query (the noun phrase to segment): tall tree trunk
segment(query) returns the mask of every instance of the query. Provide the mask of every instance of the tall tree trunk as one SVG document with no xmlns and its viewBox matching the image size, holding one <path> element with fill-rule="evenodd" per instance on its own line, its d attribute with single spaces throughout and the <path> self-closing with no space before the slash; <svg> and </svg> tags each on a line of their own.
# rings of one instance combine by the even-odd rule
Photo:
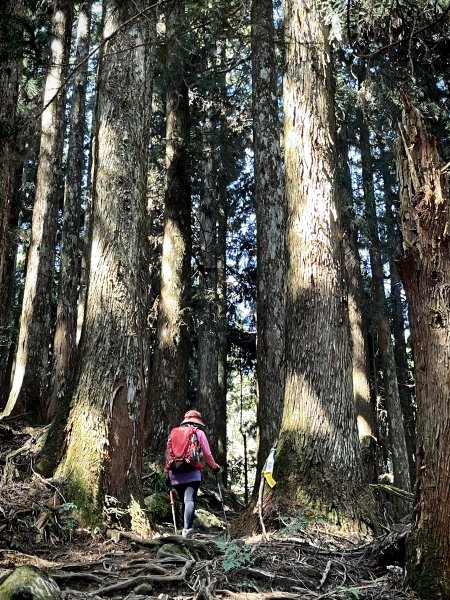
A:
<svg viewBox="0 0 450 600">
<path fill-rule="evenodd" d="M 227 217 L 228 213 L 227 204 L 227 180 L 225 176 L 224 162 L 221 157 L 219 165 L 218 192 L 219 203 L 218 212 L 217 247 L 217 267 L 218 344 L 218 363 L 217 394 L 216 399 L 220 418 L 216 426 L 217 450 L 217 455 L 216 459 L 222 467 L 222 482 L 226 485 L 228 475 L 227 470 L 227 310 L 226 253 Z M 225 141 L 226 123 L 223 118 L 221 140 Z"/>
<path fill-rule="evenodd" d="M 282 159 L 280 145 L 280 124 L 278 114 L 276 79 L 276 65 L 274 41 L 273 8 L 272 0 L 252 0 L 251 23 L 253 92 L 252 97 L 257 238 L 257 375 L 259 395 L 257 415 L 259 441 L 255 490 L 258 489 L 261 470 L 268 455 L 277 438 L 283 406 L 284 380 L 285 305 L 284 286 L 285 262 L 285 203 L 282 178 Z"/>
<path fill-rule="evenodd" d="M 402 412 L 411 482 L 414 483 L 416 474 L 415 451 L 416 453 L 416 420 L 415 409 L 413 403 L 413 391 L 414 383 L 410 367 L 408 363 L 408 357 L 406 337 L 406 330 L 407 326 L 405 322 L 404 309 L 404 304 L 401 291 L 402 289 L 400 277 L 394 260 L 391 260 L 390 271 L 390 277 L 392 324 L 392 332 L 394 344 L 394 357 L 396 365 L 398 386 L 400 402 Z"/>
<path fill-rule="evenodd" d="M 90 269 L 92 242 L 93 224 L 93 193 L 92 191 L 95 187 L 95 164 L 98 158 L 98 130 L 96 117 L 98 113 L 98 94 L 99 74 L 100 64 L 102 60 L 104 47 L 102 45 L 98 54 L 96 67 L 97 75 L 96 79 L 97 83 L 95 98 L 94 108 L 92 112 L 92 120 L 91 124 L 87 171 L 87 180 L 86 184 L 87 196 L 82 218 L 83 224 L 83 231 L 80 272 L 79 281 L 79 291 L 77 303 L 77 324 L 76 343 L 78 347 L 80 341 L 84 322 L 86 307 L 88 285 L 90 277 Z"/>
<path fill-rule="evenodd" d="M 63 84 L 67 70 L 70 42 L 73 4 L 71 0 L 60 0 L 53 5 L 50 66 L 46 78 L 41 127 L 41 140 L 30 244 L 14 376 L 12 387 L 4 414 L 26 414 L 30 420 L 36 422 L 42 420 L 44 414 L 43 397 L 48 387 L 48 356 L 51 334 L 50 314 L 53 285 L 57 214 L 61 192 L 61 170 L 64 134 L 65 89 Z"/>
<path fill-rule="evenodd" d="M 448 226 L 450 199 L 447 177 L 437 154 L 435 138 L 427 134 L 418 112 L 405 96 L 397 161 L 403 236 L 402 254 L 397 263 L 410 308 L 412 344 L 414 349 L 417 408 L 417 480 L 412 532 L 408 544 L 407 570 L 410 583 L 423 600 L 450 598 L 450 520 L 448 508 L 450 504 L 450 421 L 449 408 L 450 386 L 450 343 L 449 314 L 450 248 Z"/>
<path fill-rule="evenodd" d="M 23 27 L 21 23 L 25 12 L 24 0 L 5 0 L 0 21 L 0 34 L 5 55 L 0 62 L 0 88 L 2 92 L 0 100 L 0 254 L 0 319 L 4 312 L 4 285 L 9 286 L 4 281 L 4 272 L 8 241 L 9 206 L 14 192 L 14 176 L 16 157 L 16 140 L 18 136 L 18 126 L 17 105 L 19 94 L 19 86 L 23 60 L 21 42 L 23 35 Z M 18 46 L 18 50 L 13 51 L 14 46 Z M 0 320 L 0 329 L 3 324 Z"/>
<path fill-rule="evenodd" d="M 395 260 L 395 249 L 389 253 L 390 257 L 390 285 L 391 293 L 390 298 L 392 321 L 392 331 L 394 342 L 394 357 L 396 365 L 399 396 L 402 411 L 411 482 L 415 483 L 416 469 L 415 457 L 416 445 L 416 438 L 415 409 L 413 405 L 413 390 L 414 382 L 408 360 L 406 337 L 405 333 L 406 327 L 404 312 L 404 303 L 402 297 L 402 287 Z M 392 189 L 395 183 L 386 165 L 382 170 L 386 211 L 388 242 L 393 249 L 398 247 L 401 243 L 401 238 L 397 222 L 392 209 Z"/>
<path fill-rule="evenodd" d="M 73 369 L 76 346 L 78 285 L 80 276 L 79 251 L 80 217 L 82 197 L 82 181 L 84 162 L 85 107 L 88 70 L 87 58 L 89 51 L 91 8 L 91 1 L 81 3 L 77 28 L 77 46 L 75 58 L 76 65 L 82 64 L 74 76 L 71 104 L 70 124 L 62 230 L 60 280 L 54 341 L 53 362 L 53 370 L 47 410 L 47 418 L 50 422 L 55 415 L 58 403 L 65 397 L 70 375 Z"/>
<path fill-rule="evenodd" d="M 144 13 L 136 17 L 148 4 L 143 0 L 137 0 L 131 4 L 109 0 L 105 6 L 104 36 L 106 41 L 100 67 L 97 116 L 98 140 L 95 163 L 92 256 L 85 322 L 80 345 L 77 375 L 66 432 L 65 453 L 55 473 L 64 481 L 66 497 L 75 502 L 85 522 L 94 523 L 100 518 L 102 504 L 107 494 L 124 503 L 140 499 L 143 426 L 145 399 L 143 342 L 146 315 L 147 267 L 146 244 L 148 226 L 146 214 L 146 187 L 149 120 L 149 83 L 152 77 L 154 45 L 153 31 L 155 15 L 151 7 Z"/>
<path fill-rule="evenodd" d="M 17 308 L 15 297 L 16 288 L 17 240 L 17 232 L 21 202 L 21 189 L 23 170 L 23 165 L 19 164 L 15 167 L 13 180 L 8 201 L 8 218 L 7 231 L 4 250 L 4 261 L 2 273 L 2 282 L 0 320 L 0 411 L 4 408 L 9 394 L 14 350 L 16 346 Z"/>
<path fill-rule="evenodd" d="M 214 454 L 218 461 L 216 432 L 220 419 L 217 401 L 218 375 L 218 316 L 217 293 L 217 222 L 218 200 L 217 161 L 215 157 L 215 148 L 219 142 L 215 124 L 213 91 L 206 88 L 203 95 L 204 115 L 202 154 L 203 158 L 203 178 L 198 217 L 199 231 L 199 289 L 198 304 L 199 308 L 198 319 L 198 383 L 197 408 L 208 416 L 208 428 L 211 433 L 210 442 Z M 207 65 L 210 71 L 213 67 L 213 62 L 210 58 Z M 212 87 L 212 82 L 208 81 L 206 85 Z M 216 53 L 216 48 L 212 47 L 212 52 Z"/>
<path fill-rule="evenodd" d="M 367 483 L 374 483 L 377 479 L 377 467 L 376 448 L 377 426 L 375 402 L 370 387 L 369 343 L 368 336 L 367 321 L 364 311 L 364 302 L 363 281 L 361 269 L 361 262 L 358 247 L 358 232 L 355 225 L 351 179 L 348 161 L 348 144 L 346 131 L 340 130 L 338 137 L 338 169 L 339 189 L 344 205 L 343 216 L 344 234 L 343 238 L 344 252 L 344 260 L 348 293 L 348 307 L 352 347 L 352 359 L 353 389 L 359 437 L 361 445 L 363 464 Z"/>
<path fill-rule="evenodd" d="M 372 291 L 381 364 L 383 374 L 384 392 L 389 430 L 389 438 L 392 455 L 394 482 L 395 486 L 409 491 L 411 487 L 408 458 L 398 387 L 396 367 L 384 289 L 385 280 L 378 229 L 371 148 L 370 143 L 370 132 L 366 116 L 362 108 L 359 113 L 361 162 L 362 178 L 369 245 L 369 253 L 372 276 Z M 399 516 L 405 514 L 409 509 L 409 504 L 398 501 Z M 365 81 L 360 78 L 360 85 Z"/>
<path fill-rule="evenodd" d="M 184 22 L 185 7 L 184 0 L 173 0 L 167 5 L 166 20 L 167 51 L 166 134 L 166 187 L 164 217 L 164 232 L 156 340 L 150 381 L 146 425 L 147 445 L 151 454 L 161 457 L 170 429 L 179 423 L 186 409 L 187 395 L 189 348 L 189 309 L 191 245 L 191 198 L 188 171 L 187 152 L 189 133 L 189 101 L 182 55 L 183 51 L 180 35 Z"/>
<path fill-rule="evenodd" d="M 300 500 L 308 511 L 308 505 L 315 515 L 334 514 L 340 521 L 357 522 L 372 518 L 372 501 L 364 481 L 353 399 L 350 336 L 343 270 L 341 208 L 337 192 L 336 169 L 337 165 L 332 72 L 327 32 L 316 2 L 285 0 L 285 73 L 284 82 L 286 195 L 287 201 L 286 381 L 283 414 L 275 467 L 276 493 Z"/>
<path fill-rule="evenodd" d="M 217 459 L 222 468 L 222 484 L 227 485 L 228 474 L 227 461 L 228 456 L 227 413 L 227 380 L 228 330 L 227 307 L 227 242 L 228 220 L 228 199 L 227 188 L 232 177 L 227 166 L 232 160 L 232 148 L 229 142 L 229 132 L 226 114 L 227 92 L 226 74 L 223 72 L 220 82 L 220 103 L 221 101 L 219 144 L 221 149 L 217 158 L 218 182 L 217 237 L 217 262 L 216 267 L 217 271 L 218 325 L 218 377 L 217 400 L 219 417 L 216 429 L 217 443 Z M 221 64 L 225 66 L 227 59 L 227 43 L 221 42 L 219 52 Z"/>
<path fill-rule="evenodd" d="M 205 82 L 203 97 L 204 116 L 203 141 L 203 185 L 199 208 L 200 270 L 200 279 L 198 341 L 198 409 L 208 416 L 208 428 L 210 432 L 210 443 L 215 457 L 222 467 L 222 481 L 226 481 L 227 440 L 226 379 L 227 346 L 226 259 L 227 201 L 227 188 L 230 178 L 226 165 L 229 155 L 225 102 L 227 97 L 226 80 L 221 65 L 226 69 L 226 47 L 224 43 L 217 43 L 210 38 L 211 51 L 207 61 L 207 70 L 211 75 Z"/>
<path fill-rule="evenodd" d="M 16 216 L 18 203 L 17 164 L 22 162 L 17 156 L 18 121 L 17 114 L 17 105 L 19 94 L 19 85 L 22 69 L 23 50 L 20 46 L 23 30 L 22 21 L 25 9 L 23 0 L 6 0 L 0 19 L 0 36 L 4 50 L 9 51 L 0 62 L 0 89 L 2 90 L 0 100 L 0 372 L 0 391 L 5 389 L 3 378 L 6 373 L 11 341 L 11 314 L 15 253 L 14 233 L 12 227 L 17 226 Z M 6 404 L 0 396 L 0 409 Z M 12 48 L 18 45 L 19 49 L 12 53 Z"/>
</svg>

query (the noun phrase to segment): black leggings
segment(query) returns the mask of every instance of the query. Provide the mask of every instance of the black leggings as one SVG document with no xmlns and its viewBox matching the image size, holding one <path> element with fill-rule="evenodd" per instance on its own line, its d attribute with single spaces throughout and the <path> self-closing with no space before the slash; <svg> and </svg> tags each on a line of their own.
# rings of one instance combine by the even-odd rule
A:
<svg viewBox="0 0 450 600">
<path fill-rule="evenodd" d="M 194 481 L 182 484 L 177 484 L 173 486 L 182 502 L 183 507 L 184 525 L 184 529 L 190 529 L 192 528 L 195 515 L 195 504 L 197 497 L 198 490 L 200 485 L 200 481 Z"/>
</svg>

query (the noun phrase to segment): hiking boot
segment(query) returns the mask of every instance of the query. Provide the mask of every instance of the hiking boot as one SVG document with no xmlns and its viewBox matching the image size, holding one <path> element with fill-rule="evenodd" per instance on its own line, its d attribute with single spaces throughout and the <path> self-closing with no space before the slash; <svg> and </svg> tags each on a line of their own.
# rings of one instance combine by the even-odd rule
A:
<svg viewBox="0 0 450 600">
<path fill-rule="evenodd" d="M 182 537 L 185 538 L 191 537 L 193 533 L 193 529 L 192 528 L 188 528 L 188 529 L 183 528 L 182 533 Z"/>
</svg>

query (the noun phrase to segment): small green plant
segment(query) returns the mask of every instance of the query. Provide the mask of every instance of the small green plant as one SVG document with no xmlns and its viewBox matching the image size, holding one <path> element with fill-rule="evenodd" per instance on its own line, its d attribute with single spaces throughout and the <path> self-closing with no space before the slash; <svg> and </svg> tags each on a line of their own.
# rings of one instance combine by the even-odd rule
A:
<svg viewBox="0 0 450 600">
<path fill-rule="evenodd" d="M 19 541 L 15 538 L 14 538 L 9 541 L 9 548 L 15 550 L 21 550 L 21 545 Z"/>
<path fill-rule="evenodd" d="M 76 511 L 77 507 L 74 503 L 66 502 L 58 507 L 58 512 L 59 520 L 58 524 L 61 529 L 69 530 L 73 530 L 76 524 L 76 522 L 72 515 L 74 511 Z"/>
<path fill-rule="evenodd" d="M 50 511 L 42 513 L 36 523 L 36 526 L 45 541 L 51 540 L 54 544 L 57 540 L 66 539 L 71 539 L 72 534 L 77 522 L 74 516 L 74 512 L 77 508 L 75 504 L 69 502 L 61 505 Z"/>
<path fill-rule="evenodd" d="M 77 509 L 77 507 L 74 503 L 68 502 L 66 502 L 58 507 L 58 512 L 62 513 L 68 513 Z"/>
<path fill-rule="evenodd" d="M 343 591 L 343 598 L 353 600 L 360 600 L 361 596 L 361 594 L 357 588 L 349 587 Z"/>
<path fill-rule="evenodd" d="M 283 524 L 285 526 L 279 531 L 284 534 L 289 534 L 294 533 L 298 531 L 304 531 L 307 527 L 310 521 L 305 517 L 301 516 L 293 518 L 294 517 L 286 517 L 280 516 L 279 519 Z"/>
<path fill-rule="evenodd" d="M 221 563 L 223 568 L 226 572 L 250 563 L 254 552 L 254 548 L 246 545 L 240 545 L 229 542 L 225 548 L 225 553 Z"/>
</svg>

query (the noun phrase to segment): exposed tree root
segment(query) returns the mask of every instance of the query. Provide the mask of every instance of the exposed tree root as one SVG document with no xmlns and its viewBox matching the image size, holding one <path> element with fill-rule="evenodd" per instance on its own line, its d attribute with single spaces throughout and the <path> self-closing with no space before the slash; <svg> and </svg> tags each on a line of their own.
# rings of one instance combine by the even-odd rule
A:
<svg viewBox="0 0 450 600">
<path fill-rule="evenodd" d="M 15 471 L 14 480 L 1 488 L 0 513 L 0 576 L 8 574 L 20 565 L 33 565 L 47 571 L 60 587 L 63 600 L 170 600 L 175 597 L 191 600 L 287 600 L 291 598 L 306 600 L 339 600 L 358 597 L 365 600 L 411 600 L 415 597 L 404 585 L 404 541 L 408 531 L 408 525 L 397 525 L 378 539 L 312 521 L 297 505 L 280 498 L 269 504 L 265 493 L 262 514 L 268 535 L 262 537 L 260 515 L 254 504 L 245 511 L 239 519 L 232 522 L 232 510 L 226 512 L 236 539 L 228 540 L 218 532 L 214 535 L 197 534 L 192 538 L 164 534 L 171 529 L 161 528 L 161 537 L 143 538 L 122 529 L 97 530 L 83 529 L 69 522 L 55 481 L 45 480 L 33 473 L 29 460 L 33 450 L 18 453 L 12 461 Z M 24 447 L 24 437 L 20 435 L 9 448 L 11 452 Z M 217 500 L 217 515 L 221 517 L 221 505 Z"/>
<path fill-rule="evenodd" d="M 163 576 L 157 575 L 139 576 L 123 580 L 121 582 L 100 588 L 91 593 L 95 595 L 109 594 L 112 592 L 126 590 L 132 588 L 134 589 L 143 584 L 156 582 L 163 583 L 171 583 L 183 581 L 186 579 L 186 575 L 195 563 L 193 560 L 187 560 L 182 568 L 177 572 L 171 575 L 165 575 Z"/>
</svg>

